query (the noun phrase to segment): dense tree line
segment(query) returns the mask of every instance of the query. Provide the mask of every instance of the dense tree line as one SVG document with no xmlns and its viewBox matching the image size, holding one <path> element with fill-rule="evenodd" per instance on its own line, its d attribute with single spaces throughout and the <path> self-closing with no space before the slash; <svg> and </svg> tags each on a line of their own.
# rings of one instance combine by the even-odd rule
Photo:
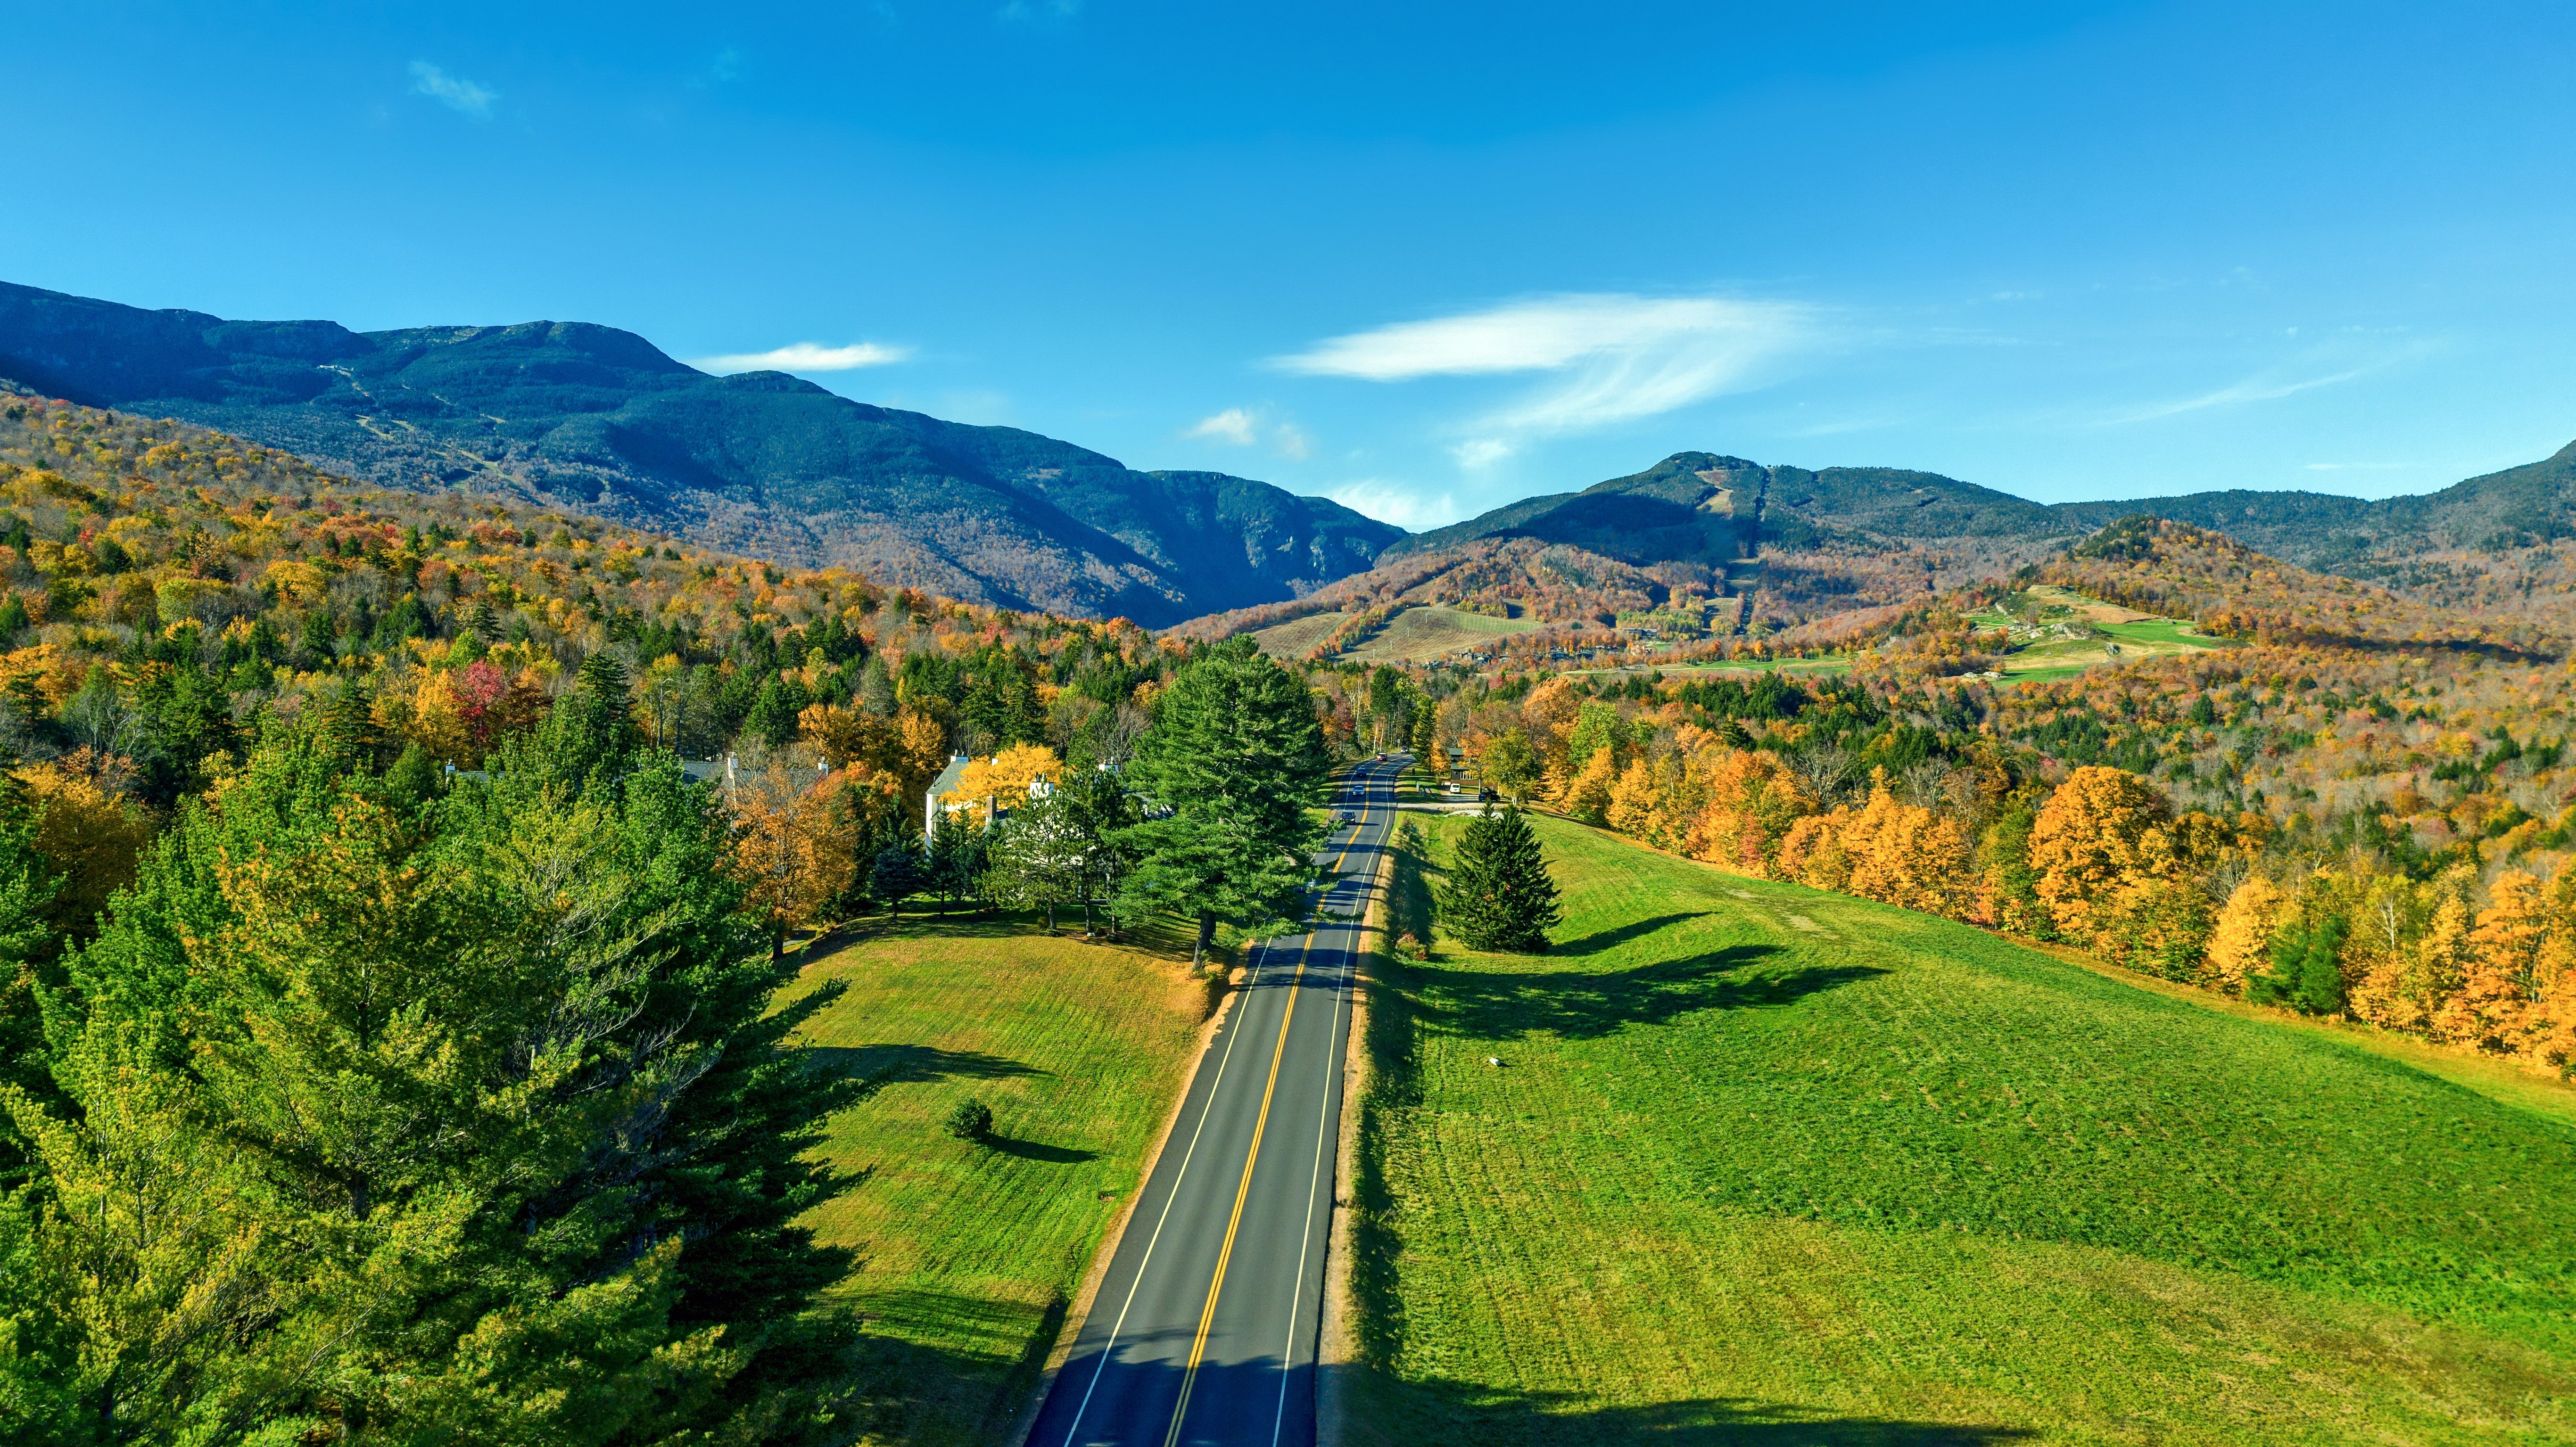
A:
<svg viewBox="0 0 2576 1447">
<path fill-rule="evenodd" d="M 2254 646 L 2093 670 L 2076 679 L 2008 688 L 1863 670 L 1846 679 L 1588 680 L 1567 676 L 1429 686 L 1438 741 L 1457 744 L 1483 783 L 1692 857 L 2075 946 L 2130 968 L 2305 1012 L 2347 1016 L 2565 1072 L 2576 1060 L 2576 819 L 2566 671 L 2444 649 L 2421 653 Z"/>
</svg>

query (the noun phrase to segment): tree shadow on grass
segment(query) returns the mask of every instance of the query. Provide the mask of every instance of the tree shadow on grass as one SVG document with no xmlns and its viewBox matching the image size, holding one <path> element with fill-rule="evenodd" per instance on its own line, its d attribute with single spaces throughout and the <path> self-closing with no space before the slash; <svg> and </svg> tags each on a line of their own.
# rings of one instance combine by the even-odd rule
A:
<svg viewBox="0 0 2576 1447">
<path fill-rule="evenodd" d="M 998 1153 L 1021 1159 L 1049 1163 L 1070 1164 L 1090 1161 L 1098 1158 L 1098 1151 L 1052 1145 L 994 1135 L 986 1138 L 985 1144 Z"/>
<path fill-rule="evenodd" d="M 1685 1014 L 1711 1010 L 1776 1007 L 1885 973 L 1880 968 L 1854 964 L 1785 968 L 1753 968 L 1781 948 L 1766 944 L 1743 944 L 1683 959 L 1609 972 L 1573 970 L 1507 974 L 1418 964 L 1407 971 L 1420 1022 L 1428 1027 L 1476 1039 L 1505 1040 L 1547 1031 L 1565 1038 L 1598 1038 L 1630 1025 L 1661 1025 Z"/>
<path fill-rule="evenodd" d="M 1664 914 L 1603 930 L 1572 940 L 1552 944 L 1550 954 L 1578 958 L 1600 954 L 1671 925 L 1702 917 L 1703 912 L 1693 911 Z"/>
<path fill-rule="evenodd" d="M 851 1418 L 866 1440 L 914 1442 L 997 1442 L 1009 1440 L 1029 1410 L 1046 1359 L 1064 1326 L 1068 1304 L 1062 1293 L 1052 1293 L 1043 1305 L 912 1288 L 864 1297 L 852 1304 L 869 1316 L 853 1360 Z"/>
<path fill-rule="evenodd" d="M 1932 1422 L 1841 1414 L 1808 1407 L 1748 1399 L 1708 1398 L 1623 1406 L 1592 1406 L 1590 1398 L 1569 1393 L 1513 1392 L 1447 1381 L 1397 1382 L 1363 1365 L 1327 1367 L 1347 1379 L 1327 1385 L 1350 1392 L 1354 1444 L 1442 1439 L 1490 1444 L 1600 1444 L 1605 1447 L 1658 1443 L 1658 1447 L 1985 1447 L 2028 1440 L 2039 1434 L 2027 1428 L 1989 1424 Z"/>
<path fill-rule="evenodd" d="M 1049 1072 L 1002 1057 L 972 1050 L 948 1050 L 921 1044 L 891 1043 L 857 1047 L 810 1045 L 798 1049 L 809 1070 L 839 1075 L 857 1082 L 863 1097 L 891 1085 L 929 1083 L 953 1079 L 984 1080 L 1039 1076 Z"/>
</svg>

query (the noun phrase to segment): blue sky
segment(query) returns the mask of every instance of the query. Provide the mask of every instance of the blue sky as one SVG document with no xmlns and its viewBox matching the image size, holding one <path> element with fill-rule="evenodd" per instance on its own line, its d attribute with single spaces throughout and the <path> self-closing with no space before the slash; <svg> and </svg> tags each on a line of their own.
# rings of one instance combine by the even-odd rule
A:
<svg viewBox="0 0 2576 1447">
<path fill-rule="evenodd" d="M 1704 448 L 1775 463 L 1919 466 L 2047 501 L 2242 487 L 2405 493 L 2547 454 L 2576 436 L 2575 8 L 2543 5 L 2006 4 L 1604 7 L 865 0 L 813 10 L 757 5 L 11 6 L 0 83 L 14 181 L 0 217 L 0 278 L 126 302 L 260 318 L 329 317 L 359 328 L 575 318 L 626 327 L 710 367 L 773 360 L 854 398 L 1058 435 L 1138 465 L 1258 476 L 1418 528 Z"/>
</svg>

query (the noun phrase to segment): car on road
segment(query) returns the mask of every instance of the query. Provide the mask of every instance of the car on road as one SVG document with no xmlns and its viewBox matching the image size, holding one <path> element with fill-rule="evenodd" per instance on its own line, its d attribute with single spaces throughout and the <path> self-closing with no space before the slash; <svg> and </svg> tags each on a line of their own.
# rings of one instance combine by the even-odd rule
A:
<svg viewBox="0 0 2576 1447">
<path fill-rule="evenodd" d="M 1357 823 L 1357 817 L 1353 812 L 1345 810 L 1340 813 L 1339 818 L 1343 824 L 1353 824 Z"/>
</svg>

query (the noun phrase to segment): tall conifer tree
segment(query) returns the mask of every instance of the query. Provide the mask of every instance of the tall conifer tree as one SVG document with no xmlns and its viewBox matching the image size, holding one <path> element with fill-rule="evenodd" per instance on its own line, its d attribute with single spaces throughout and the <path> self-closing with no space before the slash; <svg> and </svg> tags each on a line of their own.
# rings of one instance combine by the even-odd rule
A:
<svg viewBox="0 0 2576 1447">
<path fill-rule="evenodd" d="M 1438 899 L 1442 920 L 1454 935 L 1474 949 L 1541 954 L 1549 947 L 1548 931 L 1562 920 L 1558 893 L 1532 829 L 1519 809 L 1508 807 L 1498 814 L 1488 808 L 1469 824 L 1457 848 L 1456 859 Z"/>
<path fill-rule="evenodd" d="M 1303 681 L 1262 656 L 1248 636 L 1218 644 L 1182 669 L 1157 703 L 1156 716 L 1127 772 L 1132 787 L 1169 814 L 1125 829 L 1119 843 L 1138 860 L 1121 893 L 1132 907 L 1174 909 L 1197 915 L 1194 961 L 1202 961 L 1220 919 L 1251 928 L 1295 919 L 1312 869 L 1307 859 L 1321 832 L 1305 811 L 1323 802 L 1330 765 L 1311 697 Z"/>
</svg>

